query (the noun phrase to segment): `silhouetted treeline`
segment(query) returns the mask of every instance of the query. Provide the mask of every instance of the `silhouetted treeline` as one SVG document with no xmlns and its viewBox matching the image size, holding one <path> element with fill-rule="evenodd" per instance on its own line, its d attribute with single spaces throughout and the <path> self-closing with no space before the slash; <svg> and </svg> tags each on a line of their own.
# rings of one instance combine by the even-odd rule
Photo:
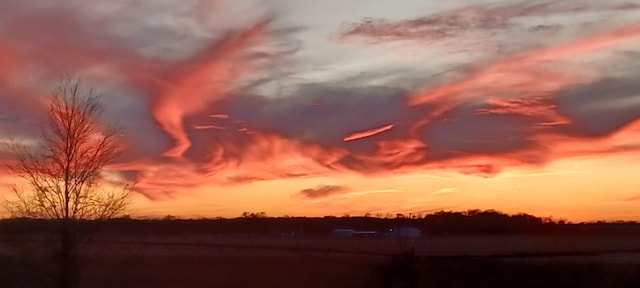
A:
<svg viewBox="0 0 640 288">
<path fill-rule="evenodd" d="M 209 219 L 187 220 L 166 217 L 162 219 L 145 220 L 124 218 L 99 221 L 76 221 L 76 229 L 99 233 L 116 234 L 149 235 L 227 234 L 266 235 L 330 235 L 334 229 L 349 229 L 371 231 L 376 231 L 381 234 L 394 227 L 414 227 L 423 231 L 425 235 L 495 234 L 545 234 L 636 233 L 640 234 L 640 224 L 633 222 L 615 222 L 569 223 L 563 220 L 555 220 L 551 218 L 542 218 L 526 214 L 509 215 L 493 210 L 482 211 L 478 210 L 470 210 L 463 212 L 439 212 L 421 217 L 413 216 L 409 217 L 399 214 L 392 218 L 360 217 L 289 217 L 271 218 L 262 213 L 245 213 L 242 217 L 230 219 Z M 54 232 L 56 220 L 10 219 L 0 221 L 0 235 L 21 234 L 38 234 Z M 261 217 L 251 217 L 251 215 L 261 215 Z"/>
</svg>

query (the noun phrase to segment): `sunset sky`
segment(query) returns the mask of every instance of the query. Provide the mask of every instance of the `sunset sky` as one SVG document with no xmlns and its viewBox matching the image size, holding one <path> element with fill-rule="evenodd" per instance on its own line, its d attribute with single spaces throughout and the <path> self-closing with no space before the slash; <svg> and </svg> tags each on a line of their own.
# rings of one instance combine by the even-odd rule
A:
<svg viewBox="0 0 640 288">
<path fill-rule="evenodd" d="M 529 1 L 326 0 L 320 1 L 266 0 L 126 0 L 38 1 L 0 0 L 0 142 L 37 140 L 47 96 L 65 74 L 80 77 L 85 85 L 100 92 L 105 107 L 104 122 L 117 122 L 123 129 L 124 154 L 105 170 L 111 182 L 136 182 L 134 200 L 128 214 L 140 217 L 174 215 L 181 217 L 237 217 L 243 212 L 265 212 L 270 216 L 301 216 L 426 213 L 442 210 L 493 209 L 510 213 L 524 213 L 580 221 L 605 220 L 640 220 L 640 6 L 633 0 Z M 0 198 L 9 195 L 8 185 L 20 182 L 0 167 Z M 0 147 L 0 161 L 10 161 L 11 153 Z"/>
</svg>

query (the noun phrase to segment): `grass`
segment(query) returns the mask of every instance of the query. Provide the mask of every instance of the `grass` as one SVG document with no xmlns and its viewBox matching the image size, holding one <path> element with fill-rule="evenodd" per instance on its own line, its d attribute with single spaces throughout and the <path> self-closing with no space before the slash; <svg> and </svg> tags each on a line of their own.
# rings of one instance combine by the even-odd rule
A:
<svg viewBox="0 0 640 288">
<path fill-rule="evenodd" d="M 83 251 L 80 263 L 79 287 L 239 287 L 395 287 L 392 283 L 415 287 L 640 287 L 640 256 L 638 239 L 612 236 L 478 236 L 433 237 L 413 242 L 409 241 L 401 242 L 387 239 L 263 238 L 237 236 L 168 238 L 150 237 L 124 237 L 116 239 L 97 239 Z M 29 249 L 15 250 L 4 248 L 0 254 L 0 287 L 47 287 L 47 274 L 54 262 L 47 262 L 46 249 L 33 249 L 32 243 Z M 620 254 L 606 254 L 611 251 L 627 251 Z M 28 245 L 19 242 L 10 245 Z"/>
</svg>

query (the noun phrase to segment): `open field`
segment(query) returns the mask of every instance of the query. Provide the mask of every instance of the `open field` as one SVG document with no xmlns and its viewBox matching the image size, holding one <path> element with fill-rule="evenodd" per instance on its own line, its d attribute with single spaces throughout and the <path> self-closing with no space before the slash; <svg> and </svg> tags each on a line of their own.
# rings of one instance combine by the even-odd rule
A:
<svg viewBox="0 0 640 288">
<path fill-rule="evenodd" d="M 399 240 L 379 238 L 363 239 L 335 239 L 324 237 L 280 238 L 237 235 L 166 237 L 149 236 L 95 237 L 85 243 L 79 263 L 81 287 L 391 287 L 392 281 L 413 287 L 637 287 L 640 283 L 640 238 L 627 236 L 508 235 L 504 236 L 436 236 L 415 240 Z M 43 287 L 51 262 L 47 263 L 47 240 L 32 238 L 4 241 L 0 250 L 0 287 Z"/>
</svg>

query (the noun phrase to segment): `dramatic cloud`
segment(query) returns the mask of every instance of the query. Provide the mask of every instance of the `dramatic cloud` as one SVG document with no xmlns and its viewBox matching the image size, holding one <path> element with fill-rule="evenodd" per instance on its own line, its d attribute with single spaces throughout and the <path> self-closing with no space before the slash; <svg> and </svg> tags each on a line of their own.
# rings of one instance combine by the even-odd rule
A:
<svg viewBox="0 0 640 288">
<path fill-rule="evenodd" d="M 107 168 L 125 180 L 136 182 L 138 191 L 153 200 L 172 198 L 176 192 L 217 185 L 239 185 L 275 179 L 293 179 L 342 175 L 378 175 L 433 170 L 444 170 L 490 178 L 515 166 L 541 166 L 568 155 L 637 150 L 637 146 L 627 140 L 638 134 L 634 127 L 640 117 L 639 67 L 634 64 L 640 44 L 640 25 L 633 17 L 640 7 L 622 2 L 509 2 L 490 4 L 433 6 L 433 14 L 411 19 L 399 14 L 387 19 L 370 18 L 355 24 L 335 28 L 342 41 L 330 42 L 330 36 L 298 14 L 287 15 L 284 3 L 271 4 L 248 1 L 139 1 L 133 4 L 123 1 L 100 2 L 87 0 L 76 3 L 40 3 L 20 1 L 0 2 L 0 141 L 10 135 L 34 138 L 42 112 L 42 99 L 63 74 L 81 75 L 87 85 L 101 90 L 106 105 L 105 120 L 117 120 L 124 128 L 127 150 L 118 162 Z M 382 58 L 394 53 L 388 44 L 400 42 L 423 51 L 430 58 L 395 62 L 386 66 L 369 65 L 372 51 Z M 299 191 L 306 199 L 347 192 L 343 187 L 321 186 Z M 334 19 L 334 23 L 354 22 L 358 19 Z M 316 41 L 303 40 L 302 33 L 316 37 Z M 340 56 L 342 52 L 355 54 L 354 59 Z"/>
<path fill-rule="evenodd" d="M 416 143 L 423 142 L 425 157 L 413 157 L 422 163 L 440 159 L 464 158 L 468 161 L 490 155 L 495 159 L 508 158 L 531 164 L 545 163 L 554 157 L 550 142 L 558 135 L 581 137 L 605 136 L 638 119 L 634 104 L 637 99 L 637 88 L 629 87 L 624 96 L 618 96 L 613 90 L 590 97 L 592 85 L 602 86 L 603 70 L 598 63 L 610 63 L 618 58 L 620 49 L 634 49 L 640 41 L 640 24 L 622 24 L 622 27 L 596 32 L 540 48 L 536 47 L 508 56 L 497 56 L 473 69 L 463 68 L 453 80 L 443 80 L 444 84 L 430 84 L 410 94 L 407 102 L 408 106 L 423 107 L 424 115 L 415 122 L 411 130 Z M 344 37 L 361 36 L 374 38 L 380 41 L 415 40 L 437 40 L 448 38 L 467 37 L 466 33 L 490 30 L 505 31 L 519 17 L 547 16 L 551 13 L 583 13 L 587 11 L 597 11 L 598 6 L 558 6 L 551 3 L 521 4 L 487 7 L 476 6 L 453 10 L 420 19 L 394 23 L 378 20 L 355 25 L 343 32 Z M 493 175 L 500 166 L 495 164 L 463 165 L 460 172 Z M 611 4 L 603 8 L 613 11 L 637 9 L 636 5 Z M 624 108 L 614 105 L 620 97 L 630 104 Z M 608 119 L 597 119 L 598 109 L 605 115 L 617 115 Z M 590 103 L 596 98 L 608 104 L 597 107 Z M 610 80 L 606 83 L 622 85 L 626 80 Z M 607 96 L 608 92 L 613 92 L 612 99 Z"/>
<path fill-rule="evenodd" d="M 249 48 L 257 45 L 256 40 L 264 34 L 267 23 L 261 23 L 235 35 L 230 35 L 201 56 L 194 59 L 195 64 L 183 68 L 185 71 L 171 78 L 175 79 L 168 83 L 162 83 L 161 92 L 152 109 L 154 117 L 165 131 L 174 139 L 175 145 L 170 149 L 163 155 L 175 157 L 182 156 L 187 151 L 191 144 L 184 128 L 184 117 L 206 109 L 208 104 L 225 96 L 234 84 L 238 83 L 243 75 L 253 70 L 250 59 L 241 59 L 240 53 Z"/>
</svg>

